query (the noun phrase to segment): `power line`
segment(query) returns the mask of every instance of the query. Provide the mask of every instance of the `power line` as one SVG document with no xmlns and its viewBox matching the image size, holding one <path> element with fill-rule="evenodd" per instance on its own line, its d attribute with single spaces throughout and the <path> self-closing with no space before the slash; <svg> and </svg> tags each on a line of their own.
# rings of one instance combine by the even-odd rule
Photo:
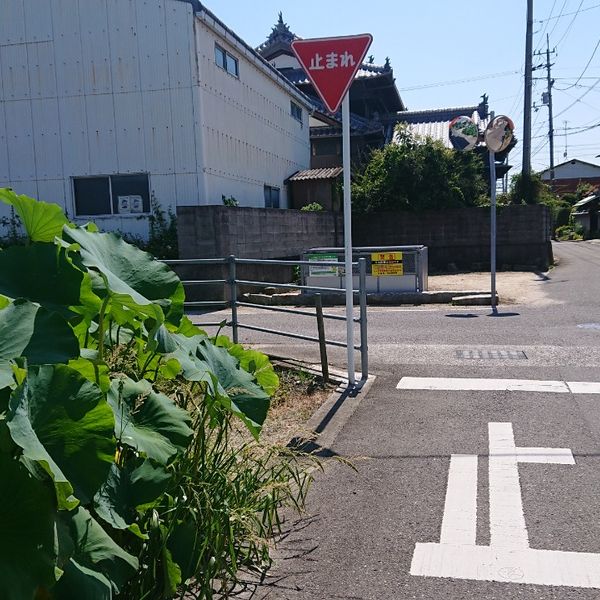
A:
<svg viewBox="0 0 600 600">
<path fill-rule="evenodd" d="M 556 44 L 556 46 L 559 46 L 562 41 L 563 41 L 570 31 L 577 17 L 580 13 L 582 5 L 584 0 L 581 0 L 579 6 L 572 19 L 562 36 Z"/>
<path fill-rule="evenodd" d="M 594 84 L 585 92 L 578 98 L 566 108 L 561 111 L 556 115 L 555 116 L 556 118 L 569 110 L 576 104 L 579 102 L 589 93 L 600 83 L 600 78 L 598 78 Z"/>
<path fill-rule="evenodd" d="M 547 29 L 549 24 L 549 20 L 552 16 L 557 0 L 554 0 L 549 14 L 550 14 L 549 18 L 545 20 L 545 24 L 543 29 L 541 32 L 540 36 L 542 40 Z M 537 48 L 536 46 L 536 51 L 539 50 L 540 46 L 538 46 Z"/>
<path fill-rule="evenodd" d="M 453 80 L 432 83 L 400 88 L 403 92 L 423 89 L 446 86 L 493 78 L 501 77 L 521 73 L 517 70 L 512 71 L 507 71 L 476 76 L 469 78 Z"/>
<path fill-rule="evenodd" d="M 572 87 L 576 86 L 582 78 L 586 72 L 599 47 L 600 47 L 600 37 L 587 63 L 579 77 L 577 79 L 575 83 L 563 89 L 569 89 Z"/>
<path fill-rule="evenodd" d="M 555 20 L 559 19 L 563 17 L 570 16 L 574 14 L 577 14 L 577 11 L 576 12 L 566 13 L 562 14 L 562 13 L 557 16 L 553 17 L 549 17 L 545 19 L 536 20 L 537 23 L 541 23 L 545 21 Z M 578 12 L 584 12 L 600 7 L 600 4 L 595 4 L 595 5 L 579 10 Z"/>
<path fill-rule="evenodd" d="M 563 4 L 560 10 L 559 14 L 556 18 L 556 21 L 551 31 L 550 30 L 550 35 L 552 35 L 557 26 L 560 19 L 560 18 L 564 16 L 564 10 L 568 0 L 564 0 Z"/>
</svg>

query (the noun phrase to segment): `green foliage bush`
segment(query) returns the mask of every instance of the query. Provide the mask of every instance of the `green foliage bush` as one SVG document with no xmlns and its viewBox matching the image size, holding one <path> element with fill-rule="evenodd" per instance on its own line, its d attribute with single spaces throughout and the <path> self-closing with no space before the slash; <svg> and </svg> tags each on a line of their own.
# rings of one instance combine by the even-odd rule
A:
<svg viewBox="0 0 600 600">
<path fill-rule="evenodd" d="M 314 202 L 301 207 L 300 211 L 313 212 L 319 212 L 324 210 L 323 206 L 320 203 Z"/>
<path fill-rule="evenodd" d="M 484 166 L 481 156 L 472 152 L 459 152 L 445 148 L 442 143 L 429 138 L 417 139 L 405 128 L 400 127 L 397 131 L 398 142 L 374 151 L 364 170 L 355 176 L 352 188 L 353 206 L 355 211 L 363 213 L 382 211 L 415 211 L 473 206 L 485 203 L 486 185 Z"/>
<path fill-rule="evenodd" d="M 222 202 L 224 206 L 232 207 L 236 207 L 239 206 L 239 202 L 235 197 L 231 196 L 228 197 L 224 195 L 222 195 Z"/>
<path fill-rule="evenodd" d="M 0 199 L 14 208 L 28 237 L 27 244 L 0 250 L 0 597 L 7 600 L 94 598 L 100 599 L 161 600 L 195 587 L 198 598 L 208 598 L 237 584 L 239 568 L 262 570 L 269 564 L 268 538 L 277 531 L 281 506 L 301 503 L 310 479 L 295 455 L 279 457 L 275 449 L 267 453 L 253 441 L 232 445 L 229 434 L 238 422 L 257 440 L 278 380 L 267 357 L 221 338 L 212 340 L 183 315 L 184 290 L 180 280 L 167 266 L 114 234 L 100 233 L 92 223 L 79 228 L 68 222 L 60 208 L 2 189 Z"/>
<path fill-rule="evenodd" d="M 583 228 L 579 225 L 567 224 L 557 227 L 555 233 L 556 239 L 561 241 L 576 240 L 583 240 Z"/>
</svg>

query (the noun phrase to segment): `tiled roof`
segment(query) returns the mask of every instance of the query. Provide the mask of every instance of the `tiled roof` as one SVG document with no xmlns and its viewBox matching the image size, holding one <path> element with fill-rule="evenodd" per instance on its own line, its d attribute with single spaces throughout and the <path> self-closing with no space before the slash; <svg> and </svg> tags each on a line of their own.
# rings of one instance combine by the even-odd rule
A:
<svg viewBox="0 0 600 600">
<path fill-rule="evenodd" d="M 321 113 L 338 122 L 340 126 L 318 127 L 311 127 L 311 136 L 322 136 L 340 135 L 342 123 L 342 117 L 341 110 L 334 114 L 330 113 L 320 99 L 311 97 L 314 110 Z M 379 122 L 370 120 L 350 112 L 350 125 L 351 133 L 356 134 L 363 134 L 379 132 L 383 130 L 383 125 Z"/>
<path fill-rule="evenodd" d="M 406 111 L 397 113 L 397 123 L 406 123 L 411 133 L 421 137 L 427 137 L 441 141 L 447 148 L 453 148 L 449 138 L 449 124 L 455 117 L 464 115 L 472 118 L 478 126 L 480 130 L 484 130 L 488 123 L 489 119 L 487 108 L 487 98 L 479 105 L 416 111 Z"/>
<path fill-rule="evenodd" d="M 391 68 L 386 68 L 385 66 L 381 66 L 363 63 L 357 73 L 355 79 L 366 79 L 385 75 L 391 72 Z M 293 83 L 297 85 L 310 84 L 311 82 L 302 68 L 294 68 L 292 69 L 282 69 L 281 72 L 286 77 Z"/>
<path fill-rule="evenodd" d="M 289 178 L 289 181 L 325 180 L 330 179 L 334 179 L 344 172 L 342 167 L 334 167 L 332 168 L 322 168 L 299 171 Z"/>
</svg>

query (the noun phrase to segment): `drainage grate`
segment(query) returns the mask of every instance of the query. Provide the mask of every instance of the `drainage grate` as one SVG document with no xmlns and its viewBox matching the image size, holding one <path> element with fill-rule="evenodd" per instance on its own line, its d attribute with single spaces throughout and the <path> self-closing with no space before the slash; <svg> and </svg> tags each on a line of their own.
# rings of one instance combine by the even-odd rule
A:
<svg viewBox="0 0 600 600">
<path fill-rule="evenodd" d="M 464 350 L 456 350 L 456 357 L 462 359 L 494 359 L 517 360 L 525 360 L 528 358 L 523 350 L 491 350 L 469 349 Z"/>
</svg>

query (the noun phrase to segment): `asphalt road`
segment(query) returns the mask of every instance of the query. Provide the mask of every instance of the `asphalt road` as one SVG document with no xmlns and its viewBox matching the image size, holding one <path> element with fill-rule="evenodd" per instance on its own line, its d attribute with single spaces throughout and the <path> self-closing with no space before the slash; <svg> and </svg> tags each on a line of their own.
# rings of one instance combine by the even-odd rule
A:
<svg viewBox="0 0 600 600">
<path fill-rule="evenodd" d="M 370 371 L 378 377 L 329 450 L 352 461 L 356 470 L 333 460 L 323 474 L 318 476 L 309 496 L 307 515 L 293 525 L 282 544 L 274 577 L 256 596 L 281 599 L 526 599 L 600 599 L 600 388 L 584 395 L 570 382 L 600 382 L 600 245 L 589 243 L 561 243 L 554 248 L 561 263 L 542 284 L 555 303 L 538 308 L 523 305 L 500 308 L 500 316 L 490 316 L 489 309 L 412 308 L 408 307 L 369 309 Z M 246 331 L 242 341 L 261 342 L 265 349 L 318 362 L 318 353 L 308 344 L 279 341 Z M 277 326 L 309 328 L 298 320 L 249 310 L 242 316 L 246 321 Z M 543 391 L 504 391 L 505 379 L 535 380 Z M 513 358 L 467 358 L 463 356 L 486 351 L 508 351 Z M 456 389 L 410 389 L 410 377 L 423 378 L 417 386 L 433 383 Z M 328 325 L 328 336 L 343 338 L 343 326 Z M 483 385 L 490 390 L 467 390 L 466 378 L 476 378 L 475 387 Z M 333 362 L 343 361 L 344 351 L 331 354 Z M 408 389 L 396 389 L 402 379 Z M 552 384 L 562 392 L 547 391 Z"/>
</svg>

